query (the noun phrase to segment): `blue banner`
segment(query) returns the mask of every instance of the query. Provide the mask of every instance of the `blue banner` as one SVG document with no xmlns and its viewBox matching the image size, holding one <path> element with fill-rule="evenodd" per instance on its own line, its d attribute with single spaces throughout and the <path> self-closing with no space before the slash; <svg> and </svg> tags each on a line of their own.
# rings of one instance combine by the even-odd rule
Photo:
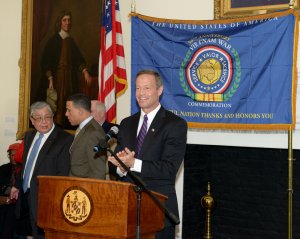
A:
<svg viewBox="0 0 300 239">
<path fill-rule="evenodd" d="M 158 71 L 163 78 L 164 90 L 161 100 L 163 106 L 186 120 L 190 128 L 239 129 L 258 129 L 285 130 L 295 126 L 295 108 L 297 71 L 296 67 L 297 61 L 298 19 L 292 9 L 288 11 L 227 20 L 196 21 L 186 20 L 170 20 L 148 17 L 137 14 L 132 16 L 132 43 L 131 96 L 131 113 L 139 111 L 135 98 L 135 74 L 142 69 L 152 69 Z"/>
</svg>

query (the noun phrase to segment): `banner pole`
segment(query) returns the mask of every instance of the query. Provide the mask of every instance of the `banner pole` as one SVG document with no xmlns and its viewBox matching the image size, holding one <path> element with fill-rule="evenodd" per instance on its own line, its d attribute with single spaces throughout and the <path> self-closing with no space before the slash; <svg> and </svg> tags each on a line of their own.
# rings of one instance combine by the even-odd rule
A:
<svg viewBox="0 0 300 239">
<path fill-rule="evenodd" d="M 293 191 L 293 157 L 292 138 L 292 127 L 290 126 L 288 133 L 288 239 L 292 239 L 292 207 L 293 199 L 292 201 Z M 294 0 L 290 0 L 289 4 L 289 8 L 292 9 L 294 9 Z"/>
<path fill-rule="evenodd" d="M 292 239 L 292 207 L 293 199 L 292 201 L 293 187 L 293 157 L 292 138 L 292 127 L 289 128 L 288 139 L 288 155 L 289 153 L 288 160 L 288 239 Z M 290 0 L 289 4 L 289 8 L 294 9 L 294 0 Z"/>
<path fill-rule="evenodd" d="M 292 129 L 291 126 L 288 132 L 288 239 L 292 239 L 292 207 L 293 185 L 293 158 L 292 139 Z"/>
</svg>

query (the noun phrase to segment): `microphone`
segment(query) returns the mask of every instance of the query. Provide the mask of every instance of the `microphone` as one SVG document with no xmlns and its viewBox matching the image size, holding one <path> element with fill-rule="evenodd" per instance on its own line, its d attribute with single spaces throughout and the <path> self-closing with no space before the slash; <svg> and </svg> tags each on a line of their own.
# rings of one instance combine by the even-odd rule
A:
<svg viewBox="0 0 300 239">
<path fill-rule="evenodd" d="M 118 134 L 119 130 L 120 129 L 116 126 L 112 126 L 114 127 L 111 127 L 110 131 L 107 133 L 105 137 L 105 141 L 107 141 L 117 134 Z"/>
<path fill-rule="evenodd" d="M 107 146 L 107 143 L 106 142 L 108 141 L 119 132 L 119 128 L 117 126 L 113 126 L 110 130 L 105 136 L 105 140 L 101 140 L 101 143 L 98 144 L 93 147 L 94 152 L 98 152 L 101 148 L 103 148 L 105 142 Z"/>
</svg>

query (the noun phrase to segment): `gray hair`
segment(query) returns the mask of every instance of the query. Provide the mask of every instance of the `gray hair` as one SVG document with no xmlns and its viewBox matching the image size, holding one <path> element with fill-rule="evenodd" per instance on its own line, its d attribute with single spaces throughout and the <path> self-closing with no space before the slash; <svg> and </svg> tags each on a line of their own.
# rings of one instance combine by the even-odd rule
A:
<svg viewBox="0 0 300 239">
<path fill-rule="evenodd" d="M 47 102 L 43 101 L 38 101 L 34 103 L 30 106 L 30 116 L 32 117 L 35 111 L 43 108 L 47 108 L 50 113 L 51 111 L 52 116 L 53 115 L 53 111 L 51 107 Z"/>
<path fill-rule="evenodd" d="M 94 103 L 95 107 L 97 111 L 102 111 L 106 112 L 106 108 L 105 103 L 104 105 L 101 101 L 95 100 L 90 101 L 93 103 Z"/>
</svg>

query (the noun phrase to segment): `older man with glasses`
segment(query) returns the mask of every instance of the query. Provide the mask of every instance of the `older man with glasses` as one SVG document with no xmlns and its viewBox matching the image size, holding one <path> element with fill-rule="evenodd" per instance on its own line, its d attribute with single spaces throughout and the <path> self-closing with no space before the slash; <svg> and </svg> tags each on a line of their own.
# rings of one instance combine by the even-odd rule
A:
<svg viewBox="0 0 300 239">
<path fill-rule="evenodd" d="M 12 188 L 10 197 L 17 200 L 16 211 L 20 226 L 20 231 L 16 233 L 26 236 L 33 236 L 34 239 L 40 238 L 44 238 L 44 233 L 37 225 L 38 188 L 38 181 L 37 176 L 44 175 L 54 176 L 57 175 L 68 175 L 70 168 L 70 160 L 69 149 L 73 141 L 73 137 L 62 129 L 57 126 L 53 123 L 53 112 L 49 104 L 43 101 L 39 101 L 32 104 L 30 108 L 30 120 L 35 129 L 26 133 L 24 139 L 24 149 L 22 167 L 20 176 L 16 181 L 16 185 Z"/>
</svg>

